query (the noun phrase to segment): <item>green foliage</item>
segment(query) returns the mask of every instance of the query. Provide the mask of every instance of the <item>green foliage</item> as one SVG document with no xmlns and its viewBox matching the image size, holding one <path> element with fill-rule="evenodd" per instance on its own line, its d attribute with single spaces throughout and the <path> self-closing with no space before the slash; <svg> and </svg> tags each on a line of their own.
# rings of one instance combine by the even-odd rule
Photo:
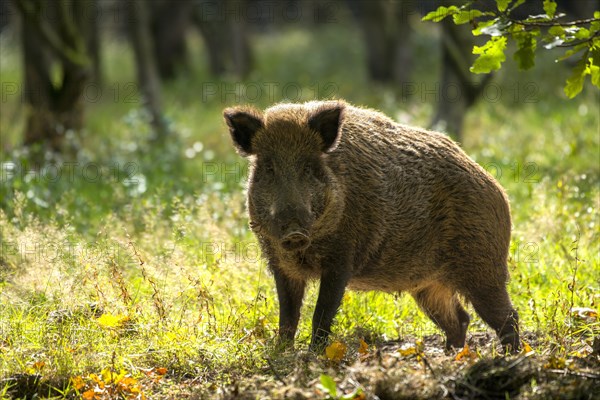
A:
<svg viewBox="0 0 600 400">
<path fill-rule="evenodd" d="M 523 70 L 527 70 L 533 67 L 536 61 L 534 61 L 537 44 L 535 37 L 539 35 L 539 31 L 534 30 L 530 31 L 514 32 L 513 37 L 519 46 L 513 57 L 517 63 L 519 68 Z"/>
<path fill-rule="evenodd" d="M 430 12 L 423 17 L 423 21 L 429 21 L 438 22 L 449 16 L 455 15 L 459 12 L 459 8 L 455 6 L 446 7 L 441 5 L 437 10 Z"/>
<path fill-rule="evenodd" d="M 328 375 L 324 374 L 322 374 L 320 378 L 321 387 L 322 389 L 328 397 L 333 399 L 337 398 L 337 386 L 333 378 Z"/>
<path fill-rule="evenodd" d="M 587 61 L 585 58 L 581 58 L 576 65 L 572 70 L 572 75 L 568 79 L 564 90 L 566 95 L 570 98 L 572 98 L 582 91 L 585 77 L 586 73 Z"/>
<path fill-rule="evenodd" d="M 553 19 L 555 15 L 557 6 L 556 2 L 553 0 L 544 0 L 543 3 L 543 8 L 548 18 Z"/>
<path fill-rule="evenodd" d="M 355 389 L 352 393 L 347 394 L 338 396 L 337 390 L 337 386 L 334 380 L 331 376 L 325 374 L 321 374 L 320 379 L 320 387 L 326 396 L 325 399 L 330 400 L 345 400 L 364 399 L 364 396 L 362 396 L 363 391 L 359 388 Z"/>
<path fill-rule="evenodd" d="M 461 10 L 453 15 L 453 20 L 455 24 L 459 25 L 468 23 L 478 17 L 480 17 L 485 14 L 484 13 L 478 10 L 474 9 L 470 10 Z"/>
<path fill-rule="evenodd" d="M 498 9 L 498 10 L 503 12 L 504 10 L 505 12 L 510 2 L 510 0 L 498 0 L 496 1 Z"/>
<path fill-rule="evenodd" d="M 543 0 L 544 15 L 531 15 L 524 19 L 516 19 L 510 14 L 526 0 L 496 0 L 496 10 L 483 12 L 475 8 L 476 1 L 467 1 L 463 6 L 442 6 L 426 15 L 422 20 L 438 22 L 452 15 L 454 24 L 472 23 L 474 36 L 487 35 L 492 37 L 484 46 L 474 46 L 473 53 L 480 55 L 474 62 L 470 70 L 474 73 L 488 73 L 501 68 L 508 39 L 513 41 L 517 48 L 513 57 L 520 69 L 525 70 L 532 68 L 535 64 L 535 57 L 538 41 L 542 41 L 544 49 L 563 48 L 570 48 L 556 61 L 560 61 L 582 52 L 581 58 L 572 69 L 572 74 L 565 83 L 564 92 L 569 99 L 577 96 L 583 89 L 586 76 L 590 75 L 591 84 L 600 89 L 598 54 L 600 50 L 600 11 L 595 11 L 593 17 L 577 21 L 564 21 L 564 14 L 557 14 L 557 3 L 553 0 Z"/>
<path fill-rule="evenodd" d="M 505 37 L 493 37 L 483 46 L 474 46 L 473 50 L 473 54 L 477 54 L 480 56 L 474 61 L 473 65 L 470 69 L 471 72 L 476 73 L 487 73 L 500 68 L 501 63 L 505 61 L 504 49 L 505 50 L 507 41 Z"/>
</svg>

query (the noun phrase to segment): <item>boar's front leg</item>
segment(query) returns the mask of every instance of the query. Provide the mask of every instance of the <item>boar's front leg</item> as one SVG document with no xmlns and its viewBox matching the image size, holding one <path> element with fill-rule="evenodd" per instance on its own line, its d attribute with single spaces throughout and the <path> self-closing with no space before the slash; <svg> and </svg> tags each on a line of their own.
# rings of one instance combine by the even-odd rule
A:
<svg viewBox="0 0 600 400">
<path fill-rule="evenodd" d="M 350 268 L 346 265 L 340 265 L 338 260 L 336 265 L 330 268 L 324 268 L 321 277 L 318 297 L 313 318 L 312 329 L 312 339 L 310 345 L 311 350 L 317 352 L 321 351 L 326 344 L 329 335 L 331 331 L 331 326 L 334 318 L 341 303 L 346 286 L 350 278 Z"/>
<path fill-rule="evenodd" d="M 305 281 L 295 280 L 288 277 L 277 268 L 272 268 L 275 280 L 279 303 L 279 338 L 280 344 L 290 347 L 293 343 L 299 320 L 301 307 L 305 290 Z"/>
</svg>

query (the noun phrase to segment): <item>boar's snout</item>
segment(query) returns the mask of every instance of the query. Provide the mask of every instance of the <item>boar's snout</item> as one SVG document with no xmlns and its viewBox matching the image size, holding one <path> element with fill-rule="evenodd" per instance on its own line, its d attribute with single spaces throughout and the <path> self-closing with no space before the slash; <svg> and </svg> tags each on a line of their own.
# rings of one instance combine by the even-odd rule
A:
<svg viewBox="0 0 600 400">
<path fill-rule="evenodd" d="M 273 213 L 276 236 L 284 250 L 291 251 L 304 250 L 309 246 L 311 241 L 309 232 L 311 224 L 311 219 L 309 211 L 302 207 L 289 207 L 289 206 L 278 212 Z"/>
<path fill-rule="evenodd" d="M 307 231 L 298 229 L 293 229 L 286 232 L 283 236 L 281 240 L 281 244 L 284 249 L 288 251 L 292 251 L 303 250 L 307 248 L 310 244 L 310 239 Z"/>
</svg>

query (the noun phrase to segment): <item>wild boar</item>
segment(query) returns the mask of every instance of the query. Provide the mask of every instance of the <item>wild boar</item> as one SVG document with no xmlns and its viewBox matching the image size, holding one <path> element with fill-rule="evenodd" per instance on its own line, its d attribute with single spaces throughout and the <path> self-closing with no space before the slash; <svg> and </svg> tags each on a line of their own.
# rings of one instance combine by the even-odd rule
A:
<svg viewBox="0 0 600 400">
<path fill-rule="evenodd" d="M 280 309 L 279 332 L 281 341 L 294 343 L 307 280 L 320 279 L 319 293 L 312 321 L 311 349 L 318 349 L 325 345 L 345 289 L 409 292 L 423 311 L 445 332 L 447 348 L 464 346 L 470 318 L 458 299 L 469 301 L 483 320 L 495 330 L 506 349 L 519 350 L 518 315 L 511 303 L 506 287 L 509 276 L 507 268 L 511 223 L 508 199 L 501 186 L 446 135 L 399 124 L 377 111 L 357 107 L 340 100 L 274 105 L 263 112 L 247 106 L 224 109 L 224 117 L 237 152 L 250 160 L 247 205 L 250 223 L 275 279 Z"/>
</svg>

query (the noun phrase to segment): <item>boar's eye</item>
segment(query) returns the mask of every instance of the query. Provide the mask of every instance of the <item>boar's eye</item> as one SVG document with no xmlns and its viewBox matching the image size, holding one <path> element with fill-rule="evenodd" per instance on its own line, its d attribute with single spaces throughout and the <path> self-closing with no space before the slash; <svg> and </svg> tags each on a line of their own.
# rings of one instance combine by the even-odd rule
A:
<svg viewBox="0 0 600 400">
<path fill-rule="evenodd" d="M 266 162 L 264 165 L 263 170 L 264 168 L 265 173 L 270 174 L 268 175 L 273 175 L 274 173 L 274 167 L 272 163 L 270 162 Z"/>
<path fill-rule="evenodd" d="M 275 174 L 273 165 L 269 162 L 260 163 L 257 167 L 256 171 L 254 174 L 253 179 L 258 182 L 263 181 L 268 182 L 272 180 Z"/>
<path fill-rule="evenodd" d="M 312 176 L 314 171 L 313 170 L 312 166 L 308 164 L 305 164 L 302 169 L 303 174 L 306 176 Z"/>
</svg>

